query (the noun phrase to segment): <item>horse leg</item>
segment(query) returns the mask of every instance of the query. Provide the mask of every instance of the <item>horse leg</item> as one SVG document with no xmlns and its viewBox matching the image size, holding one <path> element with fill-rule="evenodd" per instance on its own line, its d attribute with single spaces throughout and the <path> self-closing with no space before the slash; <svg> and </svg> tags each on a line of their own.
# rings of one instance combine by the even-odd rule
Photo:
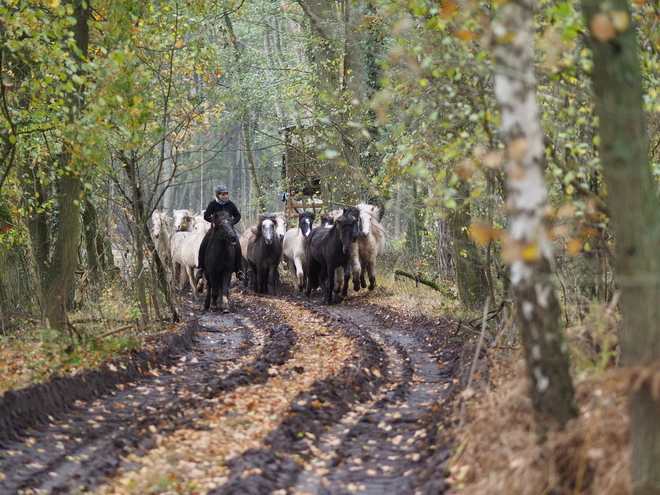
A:
<svg viewBox="0 0 660 495">
<path fill-rule="evenodd" d="M 347 263 L 343 268 L 343 286 L 342 291 L 341 293 L 343 297 L 347 297 L 348 287 L 349 282 L 351 275 L 351 271 L 350 267 Z M 355 285 L 354 287 L 355 291 L 360 289 L 355 289 Z"/>
<path fill-rule="evenodd" d="M 207 291 L 204 302 L 204 308 L 205 310 L 209 310 L 211 299 L 211 292 L 212 288 L 211 282 L 207 274 L 206 278 L 207 282 Z"/>
<path fill-rule="evenodd" d="M 268 284 L 269 293 L 272 297 L 277 295 L 277 281 L 278 275 L 277 264 L 275 264 L 269 269 Z"/>
<path fill-rule="evenodd" d="M 351 264 L 350 269 L 353 279 L 353 285 L 354 291 L 358 292 L 362 286 L 362 288 L 366 287 L 366 283 L 361 276 L 361 263 L 358 255 L 354 255 L 351 259 Z"/>
<path fill-rule="evenodd" d="M 292 264 L 295 266 L 289 268 L 292 274 L 295 273 L 295 277 L 297 278 L 297 282 L 300 293 L 303 291 L 305 283 L 305 278 L 301 258 L 297 257 L 290 265 Z"/>
<path fill-rule="evenodd" d="M 215 285 L 217 286 L 212 287 L 212 292 L 211 297 L 213 306 L 217 306 L 218 304 L 218 298 L 219 292 L 221 289 L 222 284 L 222 280 L 220 280 L 220 285 Z"/>
<path fill-rule="evenodd" d="M 370 281 L 368 289 L 370 291 L 374 290 L 376 277 L 375 276 L 375 268 L 373 263 L 369 262 L 367 265 L 368 276 Z"/>
<path fill-rule="evenodd" d="M 342 292 L 343 288 L 344 277 L 343 276 L 343 271 L 341 267 L 337 267 L 335 270 L 335 281 L 333 289 L 335 293 L 335 294 L 339 294 Z"/>
<path fill-rule="evenodd" d="M 194 297 L 197 292 L 197 281 L 194 275 L 194 268 L 190 266 L 186 265 L 185 270 L 187 274 L 189 282 L 191 286 L 193 297 Z"/>
<path fill-rule="evenodd" d="M 252 290 L 256 293 L 258 293 L 259 288 L 258 279 L 258 272 L 257 267 L 254 263 L 250 262 L 249 263 L 250 275 L 247 280 L 250 280 L 251 284 L 250 283 Z"/>
<path fill-rule="evenodd" d="M 230 280 L 231 282 L 231 273 L 230 273 L 223 276 L 222 287 L 222 294 L 221 307 L 224 314 L 229 313 L 229 297 L 228 299 Z"/>
<path fill-rule="evenodd" d="M 181 290 L 185 284 L 184 275 L 185 277 L 185 272 L 182 265 L 179 262 L 173 261 L 172 268 L 172 279 L 173 283 L 177 290 Z"/>
<path fill-rule="evenodd" d="M 251 265 L 249 261 L 244 257 L 242 259 L 242 266 L 245 267 L 245 273 L 246 277 L 243 281 L 243 287 L 247 287 L 250 282 L 254 277 L 254 272 L 251 273 Z"/>
<path fill-rule="evenodd" d="M 332 268 L 329 264 L 326 271 L 327 273 L 327 297 L 326 301 L 328 305 L 332 304 L 333 298 L 333 288 L 335 284 L 335 280 L 336 268 Z"/>
<path fill-rule="evenodd" d="M 306 296 L 309 297 L 312 290 L 320 286 L 321 273 L 323 273 L 324 268 L 318 261 L 314 259 L 310 256 L 307 262 L 307 285 Z"/>
</svg>

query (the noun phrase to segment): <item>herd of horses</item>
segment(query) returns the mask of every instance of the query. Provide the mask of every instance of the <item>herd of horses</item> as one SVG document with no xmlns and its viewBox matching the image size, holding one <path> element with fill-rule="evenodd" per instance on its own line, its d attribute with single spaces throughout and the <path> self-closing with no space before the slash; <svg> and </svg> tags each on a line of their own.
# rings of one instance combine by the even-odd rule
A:
<svg viewBox="0 0 660 495">
<path fill-rule="evenodd" d="M 223 312 L 229 312 L 229 288 L 234 267 L 235 249 L 240 245 L 247 277 L 244 284 L 259 294 L 277 295 L 280 265 L 284 262 L 287 266 L 294 284 L 309 297 L 313 291 L 320 288 L 323 299 L 328 305 L 334 303 L 338 294 L 346 297 L 351 278 L 355 292 L 365 287 L 373 291 L 376 283 L 375 269 L 377 258 L 382 254 L 385 244 L 385 230 L 379 221 L 380 209 L 374 205 L 361 203 L 331 212 L 318 219 L 320 224 L 315 227 L 316 214 L 308 212 L 299 213 L 298 226 L 287 229 L 286 216 L 282 212 L 260 214 L 256 223 L 244 231 L 239 239 L 233 228 L 231 216 L 227 212 L 214 213 L 210 223 L 204 220 L 203 215 L 195 215 L 189 210 L 175 210 L 171 219 L 158 210 L 152 214 L 152 234 L 156 248 L 161 258 L 172 267 L 173 279 L 180 289 L 189 281 L 193 294 L 203 291 L 202 285 L 206 283 L 205 310 L 218 303 Z M 205 253 L 205 278 L 198 282 L 194 276 L 200 244 L 210 229 L 209 243 Z"/>
</svg>

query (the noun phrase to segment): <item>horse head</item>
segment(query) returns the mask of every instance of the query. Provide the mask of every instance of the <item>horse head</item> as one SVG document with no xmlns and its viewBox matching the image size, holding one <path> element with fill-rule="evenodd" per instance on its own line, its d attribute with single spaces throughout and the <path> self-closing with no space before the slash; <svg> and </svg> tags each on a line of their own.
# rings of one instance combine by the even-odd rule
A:
<svg viewBox="0 0 660 495">
<path fill-rule="evenodd" d="M 192 227 L 191 231 L 194 233 L 199 233 L 206 234 L 211 226 L 204 218 L 202 215 L 195 215 L 192 221 Z"/>
<path fill-rule="evenodd" d="M 372 219 L 378 216 L 378 207 L 364 203 L 359 203 L 357 207 L 359 211 L 359 222 L 360 226 L 359 228 L 361 236 L 365 238 L 368 237 L 371 231 Z"/>
<path fill-rule="evenodd" d="M 174 210 L 173 215 L 174 222 L 173 226 L 174 232 L 188 231 L 192 231 L 192 222 L 194 218 L 192 213 L 187 209 L 180 210 Z"/>
<path fill-rule="evenodd" d="M 275 218 L 275 231 L 281 241 L 283 240 L 287 230 L 287 222 L 285 214 L 280 212 L 274 214 Z"/>
<path fill-rule="evenodd" d="M 304 238 L 307 238 L 310 234 L 312 230 L 312 226 L 315 219 L 315 214 L 311 212 L 304 212 L 299 214 L 299 228 Z"/>
<path fill-rule="evenodd" d="M 261 214 L 263 215 L 259 215 L 257 226 L 257 235 L 260 235 L 264 240 L 267 245 L 272 244 L 275 234 L 275 228 L 276 220 L 274 215 Z"/>
<path fill-rule="evenodd" d="M 334 222 L 334 218 L 330 215 L 324 215 L 326 216 L 321 216 L 321 227 L 331 228 L 333 226 Z"/>
<path fill-rule="evenodd" d="M 359 230 L 360 210 L 356 207 L 349 207 L 343 209 L 342 215 L 353 220 L 352 227 L 353 228 L 352 233 L 352 242 L 357 241 Z"/>
<path fill-rule="evenodd" d="M 211 217 L 211 224 L 212 236 L 218 236 L 224 240 L 228 240 L 231 245 L 235 245 L 238 240 L 236 233 L 233 228 L 233 220 L 231 215 L 225 211 L 214 212 Z"/>
<path fill-rule="evenodd" d="M 348 254 L 350 250 L 351 244 L 357 240 L 358 230 L 358 215 L 347 214 L 345 209 L 344 213 L 335 219 L 333 228 L 338 229 L 342 244 L 342 250 L 344 254 Z"/>
<path fill-rule="evenodd" d="M 154 239 L 159 239 L 162 234 L 166 236 L 169 230 L 169 219 L 164 212 L 156 210 L 152 214 L 151 218 L 152 220 L 152 228 L 151 232 Z"/>
</svg>

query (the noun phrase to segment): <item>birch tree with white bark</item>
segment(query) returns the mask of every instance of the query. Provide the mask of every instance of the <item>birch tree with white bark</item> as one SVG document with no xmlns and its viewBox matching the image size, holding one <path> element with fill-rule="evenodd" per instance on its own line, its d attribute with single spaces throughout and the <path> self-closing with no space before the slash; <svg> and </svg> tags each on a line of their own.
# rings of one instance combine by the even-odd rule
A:
<svg viewBox="0 0 660 495">
<path fill-rule="evenodd" d="M 560 322 L 560 308 L 555 289 L 553 269 L 553 247 L 549 239 L 546 222 L 548 215 L 548 191 L 544 176 L 545 160 L 544 140 L 539 118 L 534 71 L 533 2 L 529 0 L 512 0 L 502 5 L 493 23 L 493 54 L 495 59 L 494 92 L 500 111 L 500 129 L 506 145 L 505 169 L 508 194 L 507 205 L 509 228 L 503 247 L 503 256 L 509 265 L 512 286 L 529 378 L 531 383 L 530 391 L 538 435 L 542 441 L 549 430 L 562 429 L 577 413 L 572 379 L 569 370 L 569 358 L 564 329 Z"/>
</svg>

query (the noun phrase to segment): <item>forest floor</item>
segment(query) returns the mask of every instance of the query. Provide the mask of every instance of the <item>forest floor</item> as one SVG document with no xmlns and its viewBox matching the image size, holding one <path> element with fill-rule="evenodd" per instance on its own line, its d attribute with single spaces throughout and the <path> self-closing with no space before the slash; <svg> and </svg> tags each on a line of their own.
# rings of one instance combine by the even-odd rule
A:
<svg viewBox="0 0 660 495">
<path fill-rule="evenodd" d="M 85 371 L 5 394 L 0 401 L 0 494 L 37 494 L 64 493 L 130 494 L 154 493 L 319 495 L 480 493 L 487 494 L 629 494 L 629 459 L 625 402 L 616 377 L 606 373 L 584 375 L 577 383 L 581 415 L 567 430 L 540 446 L 535 442 L 520 350 L 514 345 L 483 346 L 475 373 L 470 374 L 478 333 L 434 311 L 410 311 L 409 306 L 397 303 L 385 290 L 351 292 L 342 303 L 328 306 L 300 295 L 287 280 L 276 297 L 258 296 L 239 285 L 231 287 L 231 314 L 201 310 L 201 297 L 185 304 L 183 325 L 154 339 L 152 345 L 94 371 Z"/>
</svg>

